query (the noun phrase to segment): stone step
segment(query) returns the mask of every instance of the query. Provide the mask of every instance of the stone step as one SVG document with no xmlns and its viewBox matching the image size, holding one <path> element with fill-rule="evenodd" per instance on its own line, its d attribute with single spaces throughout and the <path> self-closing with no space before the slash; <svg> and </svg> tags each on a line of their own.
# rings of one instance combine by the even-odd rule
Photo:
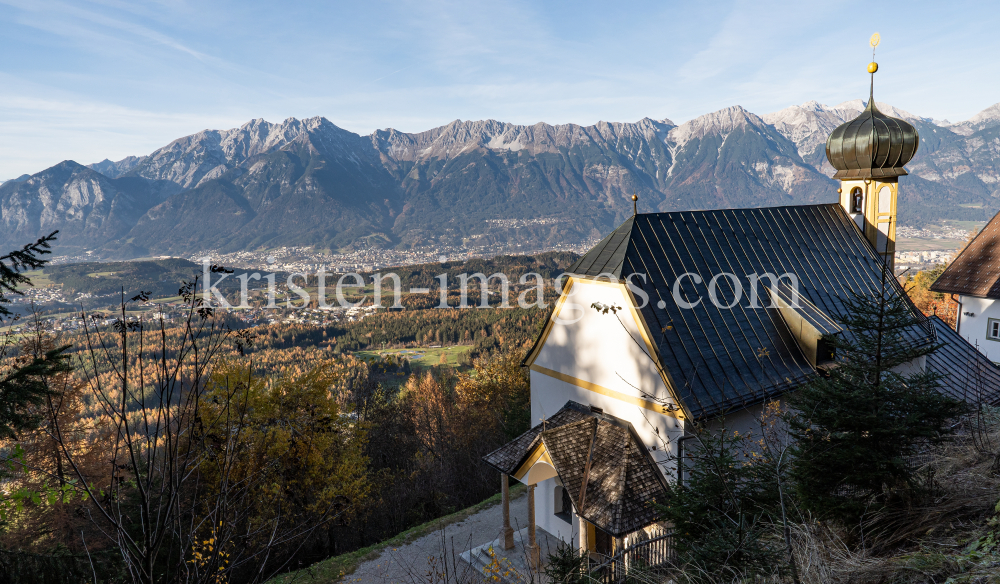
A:
<svg viewBox="0 0 1000 584">
<path fill-rule="evenodd" d="M 496 575 L 503 584 L 523 584 L 533 581 L 528 575 L 528 570 L 524 548 L 527 544 L 528 537 L 526 528 L 514 533 L 514 548 L 510 550 L 503 550 L 501 538 L 464 552 L 460 555 L 461 559 L 470 565 L 479 573 L 486 574 L 488 570 L 491 575 Z M 489 554 L 492 546 L 493 555 Z M 539 581 L 536 576 L 535 581 Z"/>
</svg>

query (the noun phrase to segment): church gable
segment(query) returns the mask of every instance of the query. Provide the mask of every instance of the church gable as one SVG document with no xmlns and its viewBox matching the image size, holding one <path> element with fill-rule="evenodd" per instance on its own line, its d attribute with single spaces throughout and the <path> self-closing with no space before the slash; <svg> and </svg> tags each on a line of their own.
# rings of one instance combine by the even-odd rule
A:
<svg viewBox="0 0 1000 584">
<path fill-rule="evenodd" d="M 544 331 L 525 363 L 533 372 L 562 381 L 581 390 L 579 401 L 589 402 L 582 397 L 591 394 L 612 399 L 627 407 L 639 407 L 651 412 L 682 418 L 669 381 L 656 366 L 657 351 L 649 331 L 636 308 L 634 299 L 624 284 L 583 278 L 571 278 Z"/>
</svg>

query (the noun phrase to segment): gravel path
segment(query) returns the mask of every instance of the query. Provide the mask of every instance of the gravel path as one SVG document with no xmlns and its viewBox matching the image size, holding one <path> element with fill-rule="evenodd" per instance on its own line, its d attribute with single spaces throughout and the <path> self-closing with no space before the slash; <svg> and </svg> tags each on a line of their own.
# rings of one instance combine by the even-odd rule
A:
<svg viewBox="0 0 1000 584">
<path fill-rule="evenodd" d="M 458 582 L 471 568 L 458 557 L 462 552 L 493 540 L 500 536 L 502 528 L 502 505 L 498 504 L 472 515 L 460 522 L 452 524 L 398 548 L 387 548 L 377 559 L 361 564 L 354 573 L 345 577 L 342 581 L 369 584 L 408 584 L 425 583 L 429 581 L 441 582 L 443 577 L 429 578 L 430 572 L 441 574 L 445 571 L 443 559 L 447 555 L 447 568 L 450 582 Z M 511 525 L 516 530 L 527 525 L 527 498 L 522 493 L 511 501 Z M 458 574 L 455 578 L 456 563 Z"/>
</svg>

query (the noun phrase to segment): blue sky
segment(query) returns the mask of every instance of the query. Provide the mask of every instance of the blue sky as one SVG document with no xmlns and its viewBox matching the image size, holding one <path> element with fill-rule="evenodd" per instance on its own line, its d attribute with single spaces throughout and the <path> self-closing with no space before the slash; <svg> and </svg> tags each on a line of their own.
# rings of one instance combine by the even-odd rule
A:
<svg viewBox="0 0 1000 584">
<path fill-rule="evenodd" d="M 760 115 L 813 99 L 830 105 L 867 95 L 868 38 L 874 30 L 881 33 L 876 98 L 920 115 L 959 122 L 1000 101 L 1000 7 L 990 2 L 679 2 L 499 1 L 305 2 L 119 1 L 71 2 L 0 0 L 0 179 L 37 172 L 67 158 L 86 163 L 148 153 L 176 138 L 207 128 L 230 128 L 260 116 L 270 121 L 322 115 L 341 127 L 364 134 L 381 127 L 419 132 L 458 119 L 492 119 L 524 124 L 639 120 L 645 116 L 679 122 L 737 103 Z"/>
</svg>

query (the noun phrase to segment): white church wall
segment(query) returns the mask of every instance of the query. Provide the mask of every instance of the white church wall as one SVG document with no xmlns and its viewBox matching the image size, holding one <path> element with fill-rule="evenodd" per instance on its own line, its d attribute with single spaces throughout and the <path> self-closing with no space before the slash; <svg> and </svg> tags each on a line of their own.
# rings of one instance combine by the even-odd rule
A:
<svg viewBox="0 0 1000 584">
<path fill-rule="evenodd" d="M 544 416 L 551 416 L 570 400 L 600 408 L 606 413 L 630 422 L 651 453 L 657 462 L 666 462 L 668 457 L 664 450 L 664 441 L 672 450 L 675 438 L 683 434 L 683 425 L 678 418 L 655 410 L 656 404 L 641 394 L 637 387 L 645 393 L 656 397 L 661 403 L 669 402 L 669 393 L 654 364 L 645 353 L 645 344 L 637 322 L 628 307 L 631 300 L 619 286 L 576 280 L 571 288 L 570 296 L 560 312 L 534 362 L 531 374 L 531 393 L 532 425 L 539 423 Z M 604 314 L 591 307 L 594 302 L 622 307 L 616 314 Z M 645 407 L 636 404 L 645 401 Z M 589 388 L 580 385 L 598 386 Z"/>
<path fill-rule="evenodd" d="M 990 337 L 990 320 L 1000 320 L 1000 303 L 990 299 L 962 295 L 960 299 L 962 306 L 958 332 L 992 361 L 1000 363 L 1000 341 Z M 974 316 L 969 316 L 964 313 L 972 313 Z"/>
<path fill-rule="evenodd" d="M 674 481 L 675 475 L 676 439 L 683 435 L 683 422 L 677 417 L 663 413 L 657 404 L 642 395 L 637 387 L 662 403 L 669 402 L 670 394 L 653 363 L 644 351 L 646 346 L 638 323 L 629 308 L 630 298 L 620 286 L 574 279 L 569 297 L 562 307 L 534 361 L 530 373 L 532 426 L 555 414 L 568 400 L 599 408 L 605 413 L 630 422 L 669 481 Z M 557 478 L 539 481 L 535 489 L 536 523 L 540 528 L 570 544 L 575 544 L 575 518 L 569 522 L 555 515 L 554 497 Z M 594 302 L 621 307 L 617 314 L 604 314 L 591 307 Z"/>
<path fill-rule="evenodd" d="M 669 394 L 654 366 L 645 352 L 645 344 L 637 323 L 628 309 L 631 300 L 618 285 L 574 279 L 571 289 L 559 312 L 558 318 L 534 363 L 626 394 L 640 396 L 633 385 L 658 398 L 668 398 Z M 595 303 L 623 308 L 616 314 L 604 314 L 591 307 Z"/>
<path fill-rule="evenodd" d="M 725 416 L 712 419 L 707 424 L 707 429 L 713 432 L 717 432 L 724 429 L 730 433 L 736 431 L 742 435 L 752 433 L 759 436 L 761 432 L 760 422 L 763 412 L 764 404 L 758 404 L 749 408 L 729 412 Z"/>
<path fill-rule="evenodd" d="M 915 359 L 894 368 L 892 371 L 906 376 L 924 372 L 926 369 L 926 356 L 920 356 Z"/>
</svg>

